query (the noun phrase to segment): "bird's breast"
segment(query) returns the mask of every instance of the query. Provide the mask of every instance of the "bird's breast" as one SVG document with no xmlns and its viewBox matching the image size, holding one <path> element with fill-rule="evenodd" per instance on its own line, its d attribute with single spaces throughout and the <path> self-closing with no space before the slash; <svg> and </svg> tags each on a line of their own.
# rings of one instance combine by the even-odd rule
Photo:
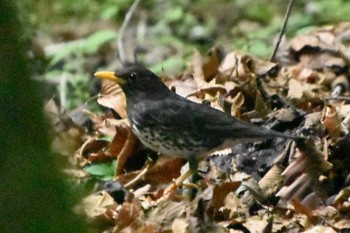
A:
<svg viewBox="0 0 350 233">
<path fill-rule="evenodd" d="M 159 128 L 144 127 L 134 119 L 130 121 L 132 130 L 144 146 L 155 151 L 167 156 L 176 157 L 187 158 L 191 156 L 195 156 L 203 154 L 207 149 L 202 143 L 201 141 L 191 140 L 185 133 L 181 135 L 171 133 L 164 130 L 159 130 Z"/>
</svg>

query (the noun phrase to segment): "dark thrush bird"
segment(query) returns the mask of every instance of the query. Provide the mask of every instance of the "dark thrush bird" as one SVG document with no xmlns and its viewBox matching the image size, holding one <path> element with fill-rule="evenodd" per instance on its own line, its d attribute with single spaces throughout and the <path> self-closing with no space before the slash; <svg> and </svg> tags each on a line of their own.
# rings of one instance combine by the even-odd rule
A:
<svg viewBox="0 0 350 233">
<path fill-rule="evenodd" d="M 132 66 L 116 72 L 98 72 L 94 75 L 99 78 L 111 80 L 119 84 L 125 94 L 127 102 L 127 111 L 130 124 L 134 133 L 145 146 L 164 155 L 183 158 L 192 161 L 209 154 L 220 148 L 227 148 L 237 142 L 253 141 L 259 139 L 273 138 L 277 137 L 286 138 L 296 138 L 296 137 L 271 130 L 238 120 L 228 114 L 205 105 L 195 103 L 180 96 L 169 90 L 165 84 L 152 72 L 140 66 Z"/>
</svg>

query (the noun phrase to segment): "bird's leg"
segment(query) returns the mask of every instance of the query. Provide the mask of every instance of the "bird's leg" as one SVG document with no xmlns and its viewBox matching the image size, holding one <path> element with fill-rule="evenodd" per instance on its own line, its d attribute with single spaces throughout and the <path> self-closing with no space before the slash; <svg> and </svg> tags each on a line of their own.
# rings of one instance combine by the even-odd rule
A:
<svg viewBox="0 0 350 233">
<path fill-rule="evenodd" d="M 189 172 L 190 172 L 192 176 L 190 180 L 190 183 L 185 183 L 184 185 L 186 189 L 184 189 L 183 194 L 183 196 L 187 198 L 188 200 L 192 200 L 196 195 L 198 188 L 196 184 L 200 179 L 200 177 L 198 174 L 198 161 L 194 156 L 190 156 L 188 160 L 189 166 Z"/>
<path fill-rule="evenodd" d="M 198 162 L 196 158 L 192 156 L 188 159 L 189 167 L 189 169 L 179 177 L 175 180 L 176 181 L 164 190 L 164 196 L 168 196 L 172 193 L 179 187 L 183 185 L 185 180 L 192 176 L 192 178 L 191 182 L 194 182 L 198 181 L 198 173 L 197 175 Z M 190 186 L 192 185 L 187 185 Z"/>
<path fill-rule="evenodd" d="M 198 160 L 193 156 L 192 156 L 188 159 L 189 167 L 190 172 L 191 170 L 192 176 L 190 187 L 191 185 L 193 188 L 194 184 L 195 184 L 200 180 L 200 176 L 198 174 Z"/>
<path fill-rule="evenodd" d="M 164 196 L 170 196 L 178 187 L 183 185 L 184 181 L 190 177 L 193 173 L 194 172 L 190 169 L 189 169 L 179 177 L 168 187 L 164 190 Z"/>
<path fill-rule="evenodd" d="M 193 156 L 190 156 L 188 160 L 189 165 L 189 169 L 195 172 L 197 172 L 198 167 L 198 163 L 197 159 Z"/>
</svg>

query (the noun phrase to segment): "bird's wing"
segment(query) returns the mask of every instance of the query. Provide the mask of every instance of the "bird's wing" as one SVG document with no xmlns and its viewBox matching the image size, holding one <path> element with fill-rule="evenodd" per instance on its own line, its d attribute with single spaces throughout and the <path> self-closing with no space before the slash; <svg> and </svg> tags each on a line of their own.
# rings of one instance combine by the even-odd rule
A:
<svg viewBox="0 0 350 233">
<path fill-rule="evenodd" d="M 205 124 L 207 120 L 201 112 L 196 104 L 192 103 L 188 101 L 176 101 L 164 99 L 159 101 L 144 101 L 134 106 L 135 110 L 137 109 L 137 114 L 133 114 L 133 111 L 129 111 L 130 117 L 137 117 L 136 121 L 147 127 L 157 128 L 161 128 L 172 131 L 179 131 L 179 128 L 188 131 L 196 130 L 199 125 Z"/>
<path fill-rule="evenodd" d="M 237 120 L 228 114 L 212 108 L 208 106 L 195 103 L 179 97 L 176 101 L 164 99 L 158 102 L 144 102 L 141 106 L 137 106 L 138 110 L 143 109 L 145 111 L 138 111 L 140 114 L 137 121 L 142 121 L 143 125 L 152 128 L 166 130 L 170 132 L 182 132 L 185 134 L 198 133 L 221 137 L 243 138 L 288 137 L 287 135 L 248 123 Z"/>
</svg>

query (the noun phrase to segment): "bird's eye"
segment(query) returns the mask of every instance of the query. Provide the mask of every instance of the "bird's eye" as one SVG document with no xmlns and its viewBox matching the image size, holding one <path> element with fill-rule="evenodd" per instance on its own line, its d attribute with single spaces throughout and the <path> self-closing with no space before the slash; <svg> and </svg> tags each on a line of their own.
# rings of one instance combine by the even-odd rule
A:
<svg viewBox="0 0 350 233">
<path fill-rule="evenodd" d="M 130 81 L 135 81 L 137 77 L 137 74 L 135 73 L 131 73 L 129 76 Z"/>
</svg>

